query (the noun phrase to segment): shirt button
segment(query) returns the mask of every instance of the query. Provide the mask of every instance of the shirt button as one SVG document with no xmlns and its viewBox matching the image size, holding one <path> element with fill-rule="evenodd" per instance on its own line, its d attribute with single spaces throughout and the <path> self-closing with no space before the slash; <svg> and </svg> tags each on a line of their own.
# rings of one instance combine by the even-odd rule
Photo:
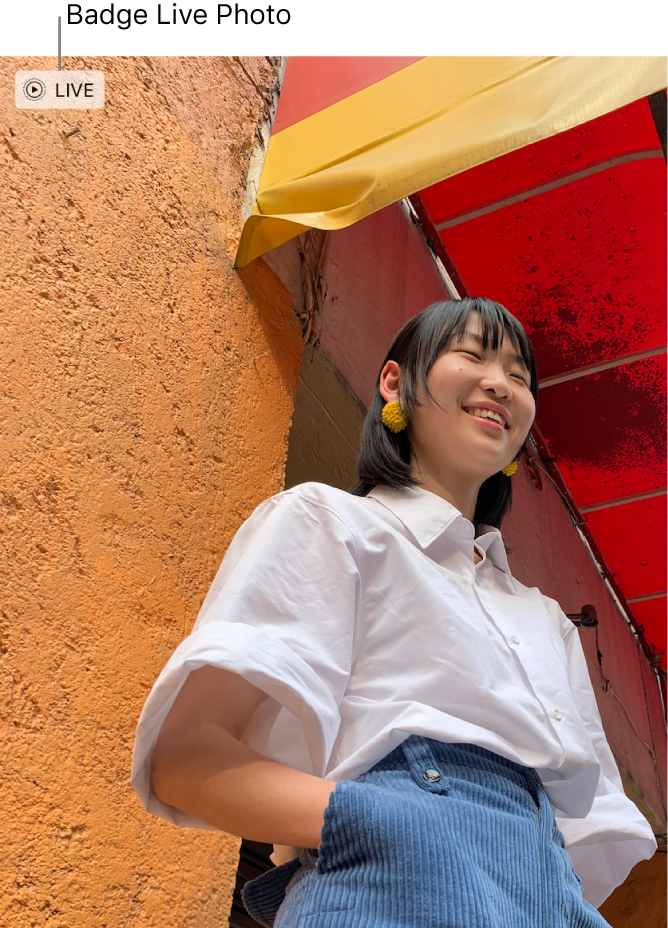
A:
<svg viewBox="0 0 668 928">
<path fill-rule="evenodd" d="M 427 768 L 423 773 L 423 778 L 428 781 L 434 783 L 440 781 L 441 777 L 440 773 L 436 770 L 432 768 Z"/>
<path fill-rule="evenodd" d="M 562 716 L 562 714 L 560 710 L 555 708 L 554 710 L 553 708 L 553 715 L 556 720 L 561 720 Z"/>
<path fill-rule="evenodd" d="M 520 642 L 519 638 L 517 636 L 513 635 L 510 638 L 511 642 L 512 642 L 515 644 L 519 644 Z"/>
</svg>

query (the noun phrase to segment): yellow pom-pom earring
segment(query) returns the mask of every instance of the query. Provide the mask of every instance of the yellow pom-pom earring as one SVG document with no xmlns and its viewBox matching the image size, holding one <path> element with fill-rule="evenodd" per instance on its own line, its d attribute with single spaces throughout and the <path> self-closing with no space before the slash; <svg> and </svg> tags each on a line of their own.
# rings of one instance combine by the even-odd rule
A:
<svg viewBox="0 0 668 928">
<path fill-rule="evenodd" d="M 407 424 L 404 414 L 403 408 L 397 400 L 391 402 L 387 402 L 383 408 L 381 416 L 383 424 L 391 431 L 396 433 L 400 432 L 406 428 Z"/>
<path fill-rule="evenodd" d="M 519 461 L 515 460 L 508 465 L 502 469 L 502 473 L 507 476 L 512 476 L 516 471 L 518 467 L 518 462 Z"/>
</svg>

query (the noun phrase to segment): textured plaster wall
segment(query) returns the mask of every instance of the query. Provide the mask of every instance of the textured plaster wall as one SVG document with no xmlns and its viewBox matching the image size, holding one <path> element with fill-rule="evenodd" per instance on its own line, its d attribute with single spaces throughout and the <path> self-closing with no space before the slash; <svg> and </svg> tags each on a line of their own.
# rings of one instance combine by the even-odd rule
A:
<svg viewBox="0 0 668 928">
<path fill-rule="evenodd" d="M 313 480 L 348 490 L 357 480 L 357 460 L 360 435 L 366 411 L 347 387 L 334 367 L 318 349 L 309 350 L 304 353 L 295 400 L 286 467 L 286 488 Z"/>
<path fill-rule="evenodd" d="M 258 502 L 283 488 L 286 447 L 301 356 L 301 340 L 288 293 L 262 261 L 241 274 L 233 270 L 247 160 L 272 74 L 266 59 L 66 59 L 67 67 L 102 69 L 106 76 L 107 103 L 102 111 L 32 112 L 14 108 L 14 71 L 54 67 L 51 59 L 0 59 L 0 338 L 2 343 L 0 534 L 2 565 L 0 647 L 0 924 L 7 927 L 94 928 L 143 925 L 212 927 L 226 925 L 237 862 L 238 839 L 222 834 L 176 828 L 145 813 L 128 783 L 134 728 L 147 693 L 171 652 L 189 631 L 228 542 Z"/>
</svg>

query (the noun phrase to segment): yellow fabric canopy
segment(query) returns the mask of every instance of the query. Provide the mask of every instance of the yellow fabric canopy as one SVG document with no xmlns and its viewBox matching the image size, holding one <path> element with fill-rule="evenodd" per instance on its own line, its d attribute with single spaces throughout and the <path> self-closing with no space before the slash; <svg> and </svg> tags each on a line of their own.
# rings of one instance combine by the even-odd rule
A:
<svg viewBox="0 0 668 928">
<path fill-rule="evenodd" d="M 388 205 L 444 179 L 516 149 L 586 122 L 666 87 L 666 57 L 426 57 L 272 135 L 268 147 L 254 210 L 245 224 L 235 263 L 240 267 L 310 228 L 330 230 L 343 228 Z"/>
</svg>

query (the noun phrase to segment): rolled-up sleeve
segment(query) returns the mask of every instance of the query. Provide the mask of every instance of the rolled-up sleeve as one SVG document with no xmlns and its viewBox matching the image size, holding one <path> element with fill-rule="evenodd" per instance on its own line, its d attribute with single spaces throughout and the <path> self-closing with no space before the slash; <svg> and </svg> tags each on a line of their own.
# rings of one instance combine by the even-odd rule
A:
<svg viewBox="0 0 668 928">
<path fill-rule="evenodd" d="M 181 826 L 209 828 L 205 823 L 159 801 L 151 789 L 150 770 L 152 754 L 161 726 L 189 672 L 207 664 L 239 674 L 299 720 L 314 775 L 322 776 L 340 726 L 339 707 L 350 675 L 359 586 L 355 537 L 340 517 L 321 501 L 312 485 L 306 484 L 273 497 L 260 505 L 235 535 L 204 602 L 191 634 L 178 646 L 154 684 L 140 716 L 134 744 L 131 781 L 146 810 Z"/>
<path fill-rule="evenodd" d="M 626 796 L 618 769 L 604 732 L 581 642 L 576 628 L 561 611 L 562 635 L 568 656 L 571 688 L 577 708 L 593 745 L 600 767 L 600 774 L 592 806 L 585 818 L 567 818 L 555 815 L 557 826 L 563 834 L 574 868 L 582 883 L 584 899 L 597 907 L 625 880 L 631 870 L 639 861 L 652 858 L 657 846 L 651 826 L 633 802 Z"/>
</svg>

